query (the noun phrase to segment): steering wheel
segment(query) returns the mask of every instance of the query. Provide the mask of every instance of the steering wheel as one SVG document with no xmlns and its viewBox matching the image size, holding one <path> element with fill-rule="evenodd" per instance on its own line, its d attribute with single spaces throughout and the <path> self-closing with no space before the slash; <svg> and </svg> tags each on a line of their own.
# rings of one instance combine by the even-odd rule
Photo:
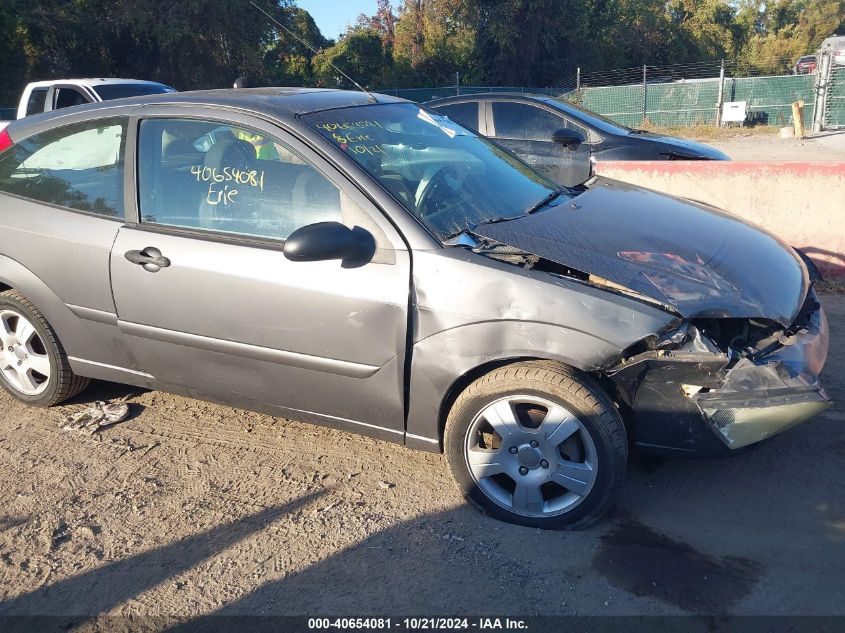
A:
<svg viewBox="0 0 845 633">
<path fill-rule="evenodd" d="M 454 167 L 450 166 L 438 168 L 427 180 L 423 176 L 416 193 L 416 208 L 418 213 L 423 216 L 430 217 L 449 210 L 461 202 L 456 190 L 446 179 L 450 178 L 457 182 L 458 189 L 463 181 Z M 457 201 L 450 205 L 440 205 L 433 209 L 428 209 L 428 203 L 437 192 L 446 192 L 446 196 L 457 197 Z"/>
</svg>

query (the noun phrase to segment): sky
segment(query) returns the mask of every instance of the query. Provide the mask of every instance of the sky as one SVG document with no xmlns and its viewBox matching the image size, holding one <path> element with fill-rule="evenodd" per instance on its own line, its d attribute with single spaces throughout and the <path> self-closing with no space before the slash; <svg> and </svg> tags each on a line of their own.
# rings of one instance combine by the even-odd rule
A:
<svg viewBox="0 0 845 633">
<path fill-rule="evenodd" d="M 361 12 L 371 16 L 376 10 L 376 0 L 296 0 L 296 5 L 310 13 L 314 19 L 323 36 L 332 39 L 337 39 L 339 35 L 345 31 L 348 24 L 355 24 L 357 17 Z"/>
</svg>

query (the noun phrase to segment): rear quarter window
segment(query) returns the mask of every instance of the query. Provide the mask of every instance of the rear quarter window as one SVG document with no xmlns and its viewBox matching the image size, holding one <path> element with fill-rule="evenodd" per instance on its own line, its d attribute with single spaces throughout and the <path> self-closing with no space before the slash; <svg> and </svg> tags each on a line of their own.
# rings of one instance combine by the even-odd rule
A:
<svg viewBox="0 0 845 633">
<path fill-rule="evenodd" d="M 108 217 L 121 217 L 123 213 L 123 161 L 126 130 L 126 119 L 118 117 L 67 125 L 31 136 L 19 142 L 0 155 L 0 191 L 30 199 Z"/>
</svg>

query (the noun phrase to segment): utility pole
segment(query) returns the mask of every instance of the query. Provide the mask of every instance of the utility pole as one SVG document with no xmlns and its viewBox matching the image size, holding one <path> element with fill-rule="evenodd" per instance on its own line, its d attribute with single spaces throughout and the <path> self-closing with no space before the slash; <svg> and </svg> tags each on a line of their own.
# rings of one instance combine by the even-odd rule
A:
<svg viewBox="0 0 845 633">
<path fill-rule="evenodd" d="M 647 116 L 647 68 L 645 64 L 643 66 L 643 72 L 642 87 L 643 91 L 642 104 L 642 122 L 645 123 Z"/>
<path fill-rule="evenodd" d="M 460 75 L 459 71 L 455 71 L 455 85 L 456 95 L 460 97 Z"/>
<path fill-rule="evenodd" d="M 724 59 L 721 60 L 718 91 L 716 115 L 716 125 L 721 127 L 722 119 L 722 107 L 724 95 L 725 67 Z"/>
</svg>

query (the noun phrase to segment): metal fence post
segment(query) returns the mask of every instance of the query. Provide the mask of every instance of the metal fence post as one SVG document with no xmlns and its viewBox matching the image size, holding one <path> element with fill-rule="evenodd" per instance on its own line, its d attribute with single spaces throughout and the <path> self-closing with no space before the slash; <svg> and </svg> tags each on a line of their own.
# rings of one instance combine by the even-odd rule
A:
<svg viewBox="0 0 845 633">
<path fill-rule="evenodd" d="M 581 82 L 581 71 L 580 67 L 577 67 L 576 74 L 576 94 L 579 90 L 580 92 Z"/>
<path fill-rule="evenodd" d="M 721 127 L 722 119 L 722 108 L 724 96 L 725 68 L 725 63 L 723 58 L 721 61 L 717 101 L 716 108 L 716 125 Z"/>
<path fill-rule="evenodd" d="M 643 79 L 642 86 L 643 90 L 642 105 L 642 121 L 644 124 L 647 119 L 647 68 L 645 64 L 643 66 Z"/>
<path fill-rule="evenodd" d="M 455 85 L 456 95 L 460 97 L 460 75 L 459 71 L 455 71 Z"/>
<path fill-rule="evenodd" d="M 821 58 L 817 70 L 816 78 L 814 84 L 814 97 L 813 120 L 812 128 L 813 132 L 821 132 L 824 126 L 825 113 L 827 97 L 832 71 L 831 52 L 826 50 L 821 52 Z"/>
</svg>

